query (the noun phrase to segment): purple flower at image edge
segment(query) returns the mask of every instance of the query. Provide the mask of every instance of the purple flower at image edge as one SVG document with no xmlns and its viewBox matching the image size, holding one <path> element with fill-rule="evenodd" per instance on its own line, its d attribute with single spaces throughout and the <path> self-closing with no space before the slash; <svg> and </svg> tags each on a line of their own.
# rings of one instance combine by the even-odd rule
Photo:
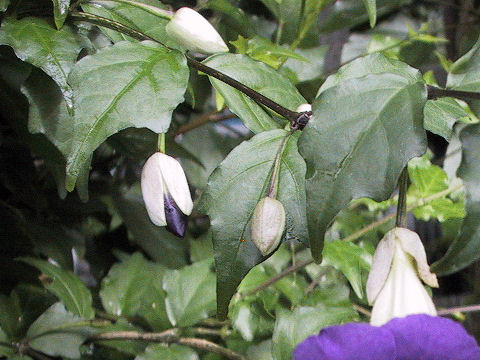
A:
<svg viewBox="0 0 480 360">
<path fill-rule="evenodd" d="M 394 318 L 385 325 L 378 327 L 363 323 L 350 323 L 342 325 L 328 327 L 322 330 L 319 335 L 311 336 L 298 345 L 294 353 L 294 360 L 480 360 L 480 348 L 473 337 L 469 335 L 461 325 L 450 319 L 422 314 L 418 315 L 412 315 L 402 318 Z"/>
</svg>

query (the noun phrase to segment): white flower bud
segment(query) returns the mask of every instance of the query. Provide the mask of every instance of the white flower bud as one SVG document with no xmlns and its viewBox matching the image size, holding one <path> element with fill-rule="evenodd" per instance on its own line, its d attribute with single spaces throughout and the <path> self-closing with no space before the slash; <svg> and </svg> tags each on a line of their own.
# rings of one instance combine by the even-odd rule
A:
<svg viewBox="0 0 480 360">
<path fill-rule="evenodd" d="M 283 234 L 285 226 L 285 211 L 281 202 L 270 197 L 265 197 L 259 201 L 254 211 L 252 221 L 252 240 L 263 255 L 265 256 L 269 254 L 277 248 L 279 244 Z"/>
<path fill-rule="evenodd" d="M 152 222 L 158 226 L 167 226 L 167 230 L 171 231 L 178 236 L 183 236 L 185 232 L 186 222 L 186 217 L 192 213 L 193 204 L 184 171 L 178 161 L 171 157 L 162 153 L 158 152 L 150 157 L 146 162 L 143 168 L 141 178 L 141 183 L 142 193 L 148 214 Z"/>
<path fill-rule="evenodd" d="M 379 327 L 395 317 L 404 317 L 408 315 L 423 313 L 436 316 L 436 310 L 432 300 L 423 285 L 422 280 L 431 287 L 438 287 L 436 276 L 430 272 L 423 245 L 418 235 L 414 232 L 404 228 L 394 228 L 385 235 L 378 245 L 373 259 L 370 273 L 367 282 L 367 295 L 369 303 L 373 305 L 370 323 Z"/>
<path fill-rule="evenodd" d="M 216 30 L 204 17 L 194 10 L 187 7 L 183 7 L 178 10 L 166 27 L 167 34 L 180 44 L 189 50 L 207 54 L 212 54 L 222 52 L 228 52 L 229 50 L 226 44 Z"/>
<path fill-rule="evenodd" d="M 304 104 L 299 105 L 297 109 L 295 110 L 298 112 L 307 112 L 312 111 L 312 107 L 311 104 L 306 103 Z"/>
</svg>

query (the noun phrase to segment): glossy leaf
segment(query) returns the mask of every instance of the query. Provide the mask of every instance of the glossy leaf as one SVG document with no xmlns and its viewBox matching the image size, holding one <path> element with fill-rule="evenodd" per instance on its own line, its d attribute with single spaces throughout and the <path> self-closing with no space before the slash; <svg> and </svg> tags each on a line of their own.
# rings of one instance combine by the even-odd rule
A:
<svg viewBox="0 0 480 360">
<path fill-rule="evenodd" d="M 120 316 L 134 316 L 141 307 L 145 295 L 151 286 L 154 277 L 163 277 L 164 269 L 162 266 L 149 262 L 139 253 L 135 253 L 123 261 L 113 265 L 108 274 L 102 281 L 100 293 L 100 297 L 105 310 L 112 314 Z"/>
<path fill-rule="evenodd" d="M 456 174 L 464 181 L 466 196 L 466 216 L 463 222 L 461 232 L 451 245 L 444 257 L 431 266 L 433 271 L 440 274 L 449 274 L 465 268 L 480 258 L 480 224 L 478 220 L 480 217 L 480 124 L 467 126 L 461 133 L 462 151 L 462 162 Z"/>
<path fill-rule="evenodd" d="M 75 111 L 72 147 L 67 160 L 67 175 L 66 186 L 68 190 L 72 191 L 83 166 L 88 163 L 93 151 L 110 136 L 128 127 L 146 127 L 157 133 L 166 132 L 170 124 L 172 111 L 183 101 L 189 73 L 184 56 L 175 50 L 171 51 L 149 41 L 139 43 L 121 42 L 90 56 L 85 57 L 77 63 L 69 77 L 69 82 L 74 90 Z"/>
<path fill-rule="evenodd" d="M 458 122 L 467 123 L 472 123 L 478 121 L 473 114 L 469 114 L 464 107 L 461 106 L 455 99 L 446 97 L 433 100 L 428 100 L 424 109 L 424 125 L 425 129 L 433 133 L 444 137 L 447 141 L 451 140 L 454 125 Z"/>
<path fill-rule="evenodd" d="M 306 102 L 292 83 L 278 73 L 272 68 L 260 62 L 255 61 L 244 55 L 224 54 L 209 57 L 204 64 L 224 73 L 250 87 L 280 104 L 289 109 L 295 111 L 298 106 Z M 215 88 L 224 98 L 226 103 L 233 113 L 238 115 L 249 129 L 255 133 L 285 127 L 287 120 L 274 118 L 270 112 L 239 91 L 214 78 L 209 78 Z"/>
<path fill-rule="evenodd" d="M 73 97 L 72 90 L 67 82 L 67 78 L 82 47 L 80 42 L 74 32 L 69 26 L 65 26 L 60 30 L 56 30 L 46 20 L 38 18 L 24 18 L 20 20 L 16 20 L 12 18 L 7 18 L 2 21 L 2 25 L 0 29 L 0 44 L 9 45 L 14 49 L 15 53 L 20 59 L 40 68 L 51 77 L 59 86 L 68 106 L 71 107 L 73 103 Z"/>
<path fill-rule="evenodd" d="M 67 16 L 68 16 L 68 12 L 70 4 L 70 0 L 51 0 L 53 1 L 54 9 L 54 14 L 55 24 L 58 30 L 62 28 Z"/>
<path fill-rule="evenodd" d="M 188 347 L 174 344 L 167 346 L 163 344 L 155 344 L 147 347 L 144 353 L 139 355 L 135 357 L 135 360 L 199 360 L 197 353 Z"/>
<path fill-rule="evenodd" d="M 326 242 L 323 253 L 324 261 L 324 265 L 330 265 L 344 274 L 355 292 L 360 299 L 364 298 L 364 291 L 366 279 L 370 268 L 369 258 L 372 258 L 366 250 L 359 246 L 348 242 L 336 241 L 334 242 Z"/>
<path fill-rule="evenodd" d="M 272 338 L 273 342 L 272 350 L 275 360 L 291 360 L 293 351 L 298 344 L 309 336 L 316 334 L 323 328 L 332 325 L 355 320 L 357 318 L 357 314 L 349 304 L 334 306 L 327 306 L 321 304 L 315 307 L 298 307 L 292 312 L 283 309 L 277 310 L 275 327 Z"/>
<path fill-rule="evenodd" d="M 251 268 L 265 259 L 251 240 L 251 218 L 258 201 L 265 196 L 268 187 L 275 157 L 282 142 L 288 133 L 284 130 L 274 130 L 259 134 L 235 148 L 213 173 L 210 177 L 207 189 L 202 198 L 200 207 L 209 215 L 212 227 L 214 252 L 217 274 L 217 316 L 226 317 L 229 301 L 239 283 Z M 304 164 L 297 151 L 297 133 L 287 139 L 280 168 L 278 200 L 283 204 L 287 217 L 285 238 L 299 240 L 305 242 L 308 237 L 305 222 L 305 200 L 304 183 L 305 169 Z"/>
<path fill-rule="evenodd" d="M 85 326 L 81 318 L 67 311 L 62 303 L 57 303 L 53 305 L 34 322 L 30 327 L 26 336 L 29 346 L 34 349 L 50 356 L 59 356 L 76 359 L 80 358 L 80 345 L 92 334 L 92 330 Z"/>
<path fill-rule="evenodd" d="M 394 190 L 399 176 L 403 168 L 411 158 L 422 155 L 425 151 L 425 132 L 423 128 L 423 109 L 426 99 L 426 90 L 420 73 L 402 63 L 389 60 L 379 55 L 374 58 L 366 57 L 353 62 L 340 70 L 338 75 L 326 81 L 313 105 L 313 115 L 299 139 L 299 150 L 307 164 L 306 188 L 307 194 L 307 212 L 312 255 L 317 262 L 321 259 L 324 235 L 335 215 L 353 200 L 363 197 L 370 197 L 377 201 L 386 200 Z M 381 72 L 395 66 L 395 71 L 369 74 L 369 64 L 375 63 L 375 58 L 381 59 L 388 65 L 383 68 L 371 68 L 373 72 Z"/>
<path fill-rule="evenodd" d="M 167 295 L 165 301 L 168 317 L 173 326 L 188 327 L 209 316 L 215 311 L 216 304 L 215 299 L 215 274 L 210 270 L 211 264 L 211 260 L 206 260 L 191 265 L 178 270 L 168 271 L 165 275 L 163 281 L 163 288 Z"/>
<path fill-rule="evenodd" d="M 94 311 L 92 307 L 92 297 L 90 292 L 84 284 L 74 273 L 62 269 L 43 260 L 32 258 L 21 258 L 22 261 L 30 265 L 35 267 L 48 277 L 44 282 L 44 286 L 58 297 L 65 305 L 69 311 L 83 318 L 90 319 L 94 317 Z"/>
</svg>

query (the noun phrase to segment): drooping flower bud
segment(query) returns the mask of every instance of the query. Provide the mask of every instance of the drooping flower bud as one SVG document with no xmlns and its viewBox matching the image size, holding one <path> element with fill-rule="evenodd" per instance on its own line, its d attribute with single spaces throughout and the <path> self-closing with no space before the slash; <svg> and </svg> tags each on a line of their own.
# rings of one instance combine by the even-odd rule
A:
<svg viewBox="0 0 480 360">
<path fill-rule="evenodd" d="M 265 256 L 269 254 L 277 248 L 279 244 L 283 234 L 285 226 L 285 211 L 281 202 L 270 197 L 265 197 L 259 201 L 254 211 L 252 221 L 252 240 L 263 255 Z"/>
<path fill-rule="evenodd" d="M 183 7 L 178 10 L 166 27 L 167 34 L 180 44 L 189 50 L 205 54 L 212 54 L 222 52 L 228 52 L 229 50 L 226 44 L 216 30 L 204 17 L 194 10 L 187 7 Z"/>
<path fill-rule="evenodd" d="M 381 326 L 393 318 L 422 313 L 436 316 L 436 310 L 432 300 L 423 285 L 422 281 L 432 287 L 439 287 L 435 274 L 431 273 L 427 262 L 425 250 L 419 236 L 414 232 L 404 228 L 394 228 L 387 233 L 379 243 L 374 256 L 370 273 L 367 282 L 367 295 L 369 303 L 373 305 L 370 323 L 376 326 Z"/>
<path fill-rule="evenodd" d="M 141 178 L 141 183 L 142 193 L 148 214 L 152 222 L 158 226 L 167 226 L 167 230 L 180 237 L 184 237 L 187 220 L 187 216 L 192 212 L 193 204 L 184 171 L 178 161 L 171 157 L 162 153 L 158 152 L 150 157 L 146 162 L 143 168 Z"/>
</svg>

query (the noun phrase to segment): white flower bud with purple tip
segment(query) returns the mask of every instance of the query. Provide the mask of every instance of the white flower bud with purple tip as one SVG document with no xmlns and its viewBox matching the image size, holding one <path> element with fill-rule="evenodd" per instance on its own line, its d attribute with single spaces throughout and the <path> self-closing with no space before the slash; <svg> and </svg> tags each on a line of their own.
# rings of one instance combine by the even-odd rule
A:
<svg viewBox="0 0 480 360">
<path fill-rule="evenodd" d="M 158 226 L 167 226 L 167 230 L 178 236 L 183 237 L 185 233 L 187 217 L 192 212 L 193 204 L 185 174 L 179 162 L 173 158 L 158 151 L 150 157 L 146 162 L 143 168 L 141 178 L 141 183 L 142 193 L 148 214 L 152 222 Z"/>
<path fill-rule="evenodd" d="M 187 7 L 183 7 L 178 10 L 166 27 L 167 34 L 180 44 L 189 50 L 205 54 L 211 54 L 230 51 L 227 46 L 216 30 L 204 17 L 194 10 Z"/>
<path fill-rule="evenodd" d="M 369 303 L 373 305 L 370 323 L 376 326 L 381 326 L 394 318 L 403 317 L 413 314 L 422 314 L 436 315 L 436 309 L 430 296 L 424 287 L 422 281 L 432 287 L 438 287 L 436 276 L 430 272 L 423 245 L 418 235 L 414 232 L 404 228 L 394 228 L 385 235 L 378 245 L 373 259 L 370 273 L 367 282 L 367 295 Z"/>
</svg>

